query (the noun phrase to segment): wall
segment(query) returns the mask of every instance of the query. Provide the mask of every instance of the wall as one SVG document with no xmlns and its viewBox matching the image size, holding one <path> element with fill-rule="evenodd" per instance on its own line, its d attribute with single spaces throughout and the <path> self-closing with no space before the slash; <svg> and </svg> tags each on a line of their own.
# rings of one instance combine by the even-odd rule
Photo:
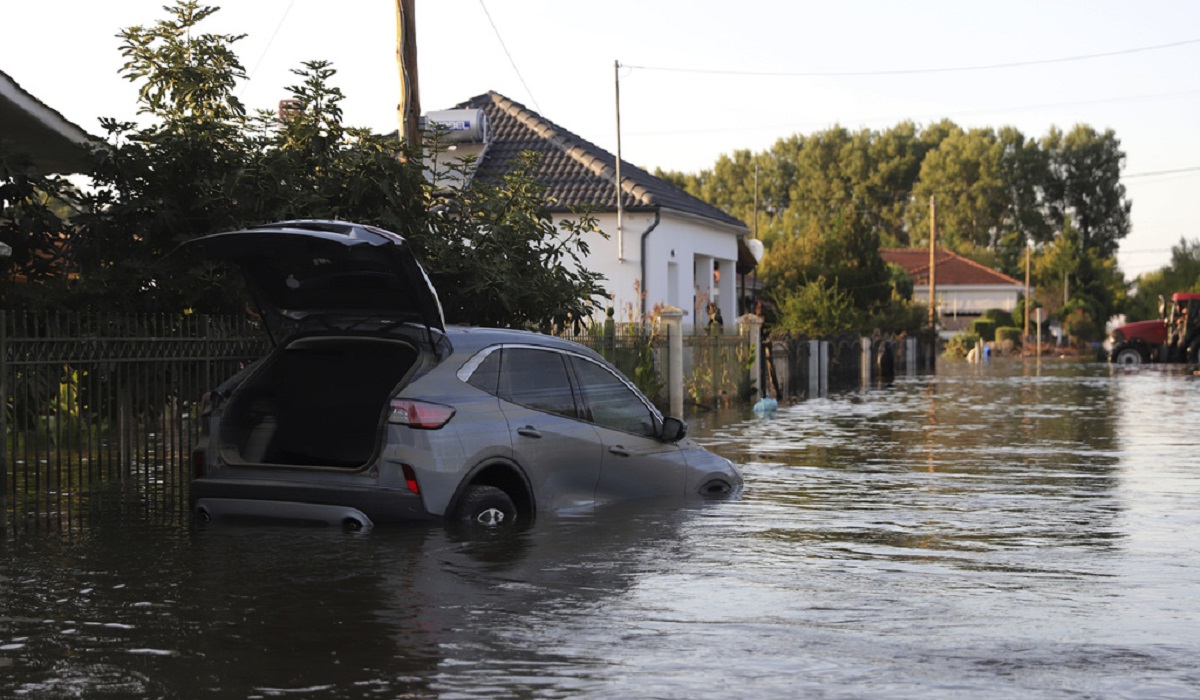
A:
<svg viewBox="0 0 1200 700">
<path fill-rule="evenodd" d="M 624 213 L 622 223 L 624 239 L 623 260 L 618 260 L 616 213 L 605 213 L 597 216 L 600 228 L 610 235 L 608 239 L 594 234 L 587 239 L 591 251 L 585 260 L 587 268 L 604 273 L 606 279 L 604 285 L 612 296 L 617 321 L 632 321 L 644 311 L 639 289 L 645 292 L 644 310 L 647 314 L 658 304 L 677 306 L 685 311 L 684 325 L 689 331 L 697 322 L 696 296 L 716 299 L 727 331 L 733 332 L 736 315 L 736 285 L 737 230 L 714 222 L 669 211 L 663 211 L 656 226 L 654 213 Z M 643 237 L 650 230 L 644 242 L 647 259 L 645 283 L 641 281 Z M 706 310 L 702 305 L 699 311 L 699 325 L 704 326 L 708 321 Z M 720 275 L 711 274 L 714 260 L 719 267 Z M 598 316 L 602 317 L 604 309 L 598 309 Z"/>
</svg>

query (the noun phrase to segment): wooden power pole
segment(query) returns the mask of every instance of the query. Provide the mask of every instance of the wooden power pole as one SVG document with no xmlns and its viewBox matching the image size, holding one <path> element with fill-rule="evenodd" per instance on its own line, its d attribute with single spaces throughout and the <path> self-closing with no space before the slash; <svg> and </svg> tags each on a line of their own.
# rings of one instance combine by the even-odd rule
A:
<svg viewBox="0 0 1200 700">
<path fill-rule="evenodd" d="M 400 101 L 398 105 L 399 137 L 401 143 L 419 152 L 421 144 L 421 135 L 419 129 L 420 101 L 419 96 L 417 50 L 415 22 L 415 0 L 396 0 L 397 42 L 397 57 L 400 81 Z"/>
<path fill-rule="evenodd" d="M 930 254 L 929 277 L 929 320 L 930 328 L 936 336 L 937 328 L 936 278 L 936 210 L 935 195 L 930 196 Z"/>
</svg>

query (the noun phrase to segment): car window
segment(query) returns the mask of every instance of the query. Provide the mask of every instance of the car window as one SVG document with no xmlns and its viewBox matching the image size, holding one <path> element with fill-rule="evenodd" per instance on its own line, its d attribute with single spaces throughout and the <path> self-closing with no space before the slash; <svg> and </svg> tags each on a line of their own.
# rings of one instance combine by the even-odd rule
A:
<svg viewBox="0 0 1200 700">
<path fill-rule="evenodd" d="M 656 425 L 652 412 L 636 393 L 608 369 L 596 363 L 580 358 L 572 358 L 576 374 L 580 382 L 580 388 L 593 422 L 609 428 L 651 437 L 656 436 Z"/>
<path fill-rule="evenodd" d="M 556 352 L 525 348 L 505 348 L 501 354 L 499 385 L 499 396 L 504 399 L 533 409 L 551 412 L 574 418 L 578 416 L 573 394 L 562 355 Z"/>
<path fill-rule="evenodd" d="M 501 352 L 497 350 L 487 355 L 471 374 L 467 382 L 473 386 L 494 395 L 498 395 L 498 384 Z"/>
</svg>

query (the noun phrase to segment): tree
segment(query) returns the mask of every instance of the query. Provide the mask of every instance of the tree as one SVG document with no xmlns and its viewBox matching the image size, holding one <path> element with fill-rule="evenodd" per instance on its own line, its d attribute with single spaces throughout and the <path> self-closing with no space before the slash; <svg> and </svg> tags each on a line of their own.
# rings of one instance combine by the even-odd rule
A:
<svg viewBox="0 0 1200 700">
<path fill-rule="evenodd" d="M 1126 157 L 1112 129 L 1101 133 L 1087 125 L 1077 125 L 1067 134 L 1053 127 L 1041 143 L 1049 158 L 1050 176 L 1046 185 L 1046 197 L 1052 222 L 1059 227 L 1069 216 L 1079 228 L 1082 249 L 1096 252 L 1099 257 L 1108 258 L 1114 256 L 1121 240 L 1130 232 L 1130 215 L 1132 204 L 1126 199 L 1124 186 L 1120 182 L 1120 171 Z"/>
<path fill-rule="evenodd" d="M 922 164 L 920 177 L 913 191 L 916 202 L 926 203 L 935 195 L 938 237 L 943 246 L 959 252 L 993 249 L 1004 231 L 1005 200 L 1001 164 L 1002 148 L 991 129 L 974 129 L 970 131 L 954 130 L 938 146 L 927 154 Z M 930 212 L 927 206 L 914 206 L 909 211 L 909 226 L 912 231 L 928 232 Z"/>
<path fill-rule="evenodd" d="M 48 277 L 61 281 L 64 270 L 78 270 L 78 280 L 58 290 L 49 303 L 110 310 L 227 312 L 241 310 L 241 300 L 222 269 L 165 256 L 181 242 L 202 235 L 290 218 L 334 218 L 379 226 L 407 237 L 447 305 L 447 320 L 516 326 L 545 326 L 581 318 L 589 303 L 603 296 L 598 276 L 581 267 L 587 249 L 580 235 L 594 223 L 587 217 L 554 226 L 530 162 L 502 182 L 435 192 L 416 153 L 400 159 L 396 140 L 343 125 L 340 90 L 331 83 L 337 73 L 328 62 L 312 61 L 293 71 L 299 81 L 288 89 L 298 106 L 281 119 L 264 110 L 248 116 L 234 89 L 246 75 L 232 47 L 243 36 L 203 33 L 200 25 L 218 9 L 185 0 L 167 9 L 167 17 L 149 27 L 133 27 L 122 31 L 123 76 L 139 84 L 139 111 L 150 120 L 147 126 L 104 119 L 109 146 L 96 150 L 91 177 L 96 186 L 81 200 L 82 213 L 65 222 L 22 223 L 21 234 L 30 239 L 45 232 L 66 232 L 56 245 L 65 258 Z M 0 187 L 22 187 L 21 206 L 29 208 L 29 188 L 5 171 Z M 429 216 L 432 205 L 451 215 Z"/>
<path fill-rule="evenodd" d="M 863 311 L 871 310 L 888 301 L 892 294 L 889 273 L 879 253 L 879 239 L 877 233 L 854 206 L 844 206 L 827 226 L 813 218 L 799 236 L 792 238 L 784 237 L 775 241 L 759 267 L 764 286 L 782 293 L 820 280 L 831 289 L 836 287 L 848 295 L 856 307 Z"/>
<path fill-rule="evenodd" d="M 1136 290 L 1126 306 L 1126 315 L 1130 321 L 1153 319 L 1159 317 L 1159 307 L 1160 297 L 1169 300 L 1172 294 L 1179 292 L 1200 292 L 1200 239 L 1188 240 L 1182 237 L 1178 244 L 1172 247 L 1170 263 L 1159 270 L 1147 273 L 1138 277 L 1135 283 Z"/>
</svg>

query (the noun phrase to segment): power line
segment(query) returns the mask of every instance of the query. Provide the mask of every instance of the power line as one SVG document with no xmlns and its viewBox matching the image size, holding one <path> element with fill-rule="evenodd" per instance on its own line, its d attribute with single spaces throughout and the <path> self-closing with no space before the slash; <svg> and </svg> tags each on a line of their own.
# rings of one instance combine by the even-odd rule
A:
<svg viewBox="0 0 1200 700">
<path fill-rule="evenodd" d="M 995 70 L 1080 61 L 1174 48 L 1200 43 L 1199 38 L 1158 45 L 1048 59 L 968 66 L 933 68 L 873 70 L 865 71 L 747 71 L 677 67 L 628 65 L 627 68 L 654 71 L 716 75 L 772 77 L 860 77 L 928 74 Z"/>
<path fill-rule="evenodd" d="M 506 45 L 496 25 L 486 7 L 484 0 L 480 0 L 480 4 L 500 43 L 513 68 L 534 106 L 539 113 L 542 111 L 525 80 L 522 75 Z"/>
<path fill-rule="evenodd" d="M 247 80 L 252 79 L 265 58 L 292 8 L 296 0 L 291 0 L 282 15 L 260 56 L 247 76 Z"/>
<path fill-rule="evenodd" d="M 944 117 L 953 119 L 974 115 L 1035 110 L 1055 109 L 1085 105 L 1107 104 L 1184 97 L 1200 94 L 1200 88 L 1173 92 L 1125 96 L 1055 103 L 1045 103 L 1032 105 L 985 108 L 960 111 L 950 111 L 939 116 L 926 114 L 922 117 L 871 117 L 861 118 L 856 121 L 863 124 L 877 122 L 935 120 Z M 740 123 L 734 126 L 701 129 L 641 131 L 631 132 L 631 136 L 666 136 L 677 135 L 682 136 L 706 133 L 722 133 L 803 128 L 794 123 L 780 124 L 751 125 Z M 817 121 L 809 124 L 816 125 Z"/>
<path fill-rule="evenodd" d="M 1200 172 L 1200 166 L 1191 166 L 1182 168 L 1158 171 L 1152 171 L 1121 175 L 1122 179 L 1163 175 L 1186 173 L 1195 172 Z"/>
</svg>

